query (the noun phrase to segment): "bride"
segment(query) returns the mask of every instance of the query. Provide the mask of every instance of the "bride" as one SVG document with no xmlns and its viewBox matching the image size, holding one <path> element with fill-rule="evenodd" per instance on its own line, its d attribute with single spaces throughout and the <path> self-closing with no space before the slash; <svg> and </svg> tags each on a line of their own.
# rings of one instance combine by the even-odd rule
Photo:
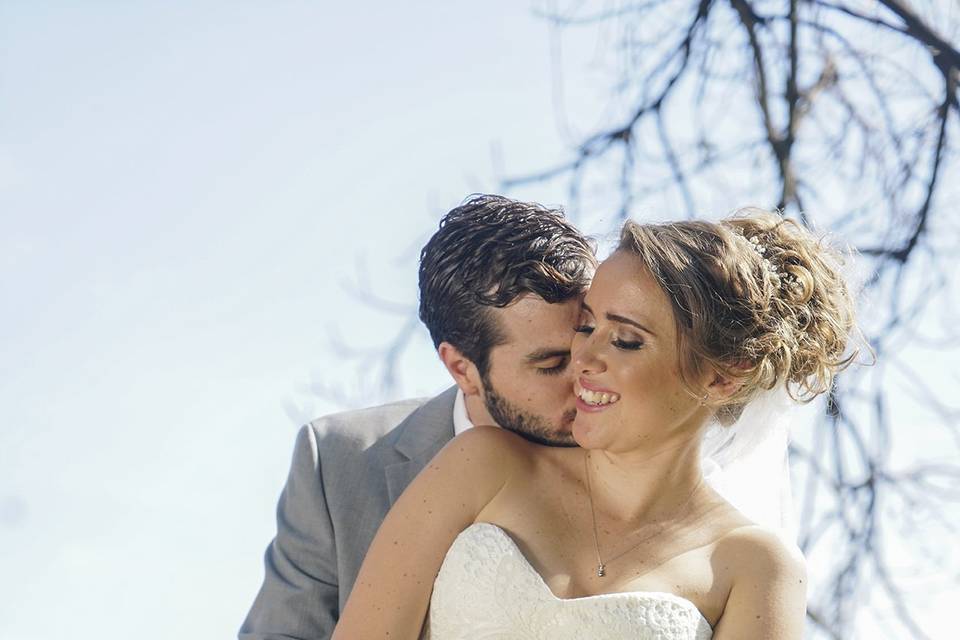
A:
<svg viewBox="0 0 960 640">
<path fill-rule="evenodd" d="M 719 223 L 696 221 L 651 225 L 625 224 L 618 249 L 600 266 L 584 301 L 572 352 L 578 413 L 572 431 L 579 448 L 544 447 L 494 427 L 475 427 L 451 441 L 406 490 L 385 519 L 367 555 L 333 637 L 411 639 L 424 635 L 435 638 L 636 638 L 679 639 L 802 638 L 806 582 L 803 557 L 772 530 L 753 524 L 705 482 L 701 461 L 704 436 L 711 424 L 732 425 L 752 399 L 770 389 L 784 388 L 801 400 L 828 390 L 835 373 L 852 360 L 844 351 L 853 324 L 852 305 L 833 252 L 799 226 L 774 214 L 749 209 Z"/>
</svg>

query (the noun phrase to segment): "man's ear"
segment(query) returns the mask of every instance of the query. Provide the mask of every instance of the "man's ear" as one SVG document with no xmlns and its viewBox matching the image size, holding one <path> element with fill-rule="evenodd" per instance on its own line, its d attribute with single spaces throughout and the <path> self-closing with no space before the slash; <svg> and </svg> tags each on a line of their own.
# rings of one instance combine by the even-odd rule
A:
<svg viewBox="0 0 960 640">
<path fill-rule="evenodd" d="M 460 352 L 456 347 L 447 342 L 441 342 L 437 349 L 441 361 L 465 396 L 480 395 L 482 388 L 479 372 L 474 363 Z"/>
</svg>

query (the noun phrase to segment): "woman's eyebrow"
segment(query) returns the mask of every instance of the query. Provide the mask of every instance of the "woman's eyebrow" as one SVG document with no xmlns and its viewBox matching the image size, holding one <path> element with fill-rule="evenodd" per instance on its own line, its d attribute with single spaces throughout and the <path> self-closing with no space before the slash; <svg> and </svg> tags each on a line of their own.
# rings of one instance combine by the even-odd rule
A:
<svg viewBox="0 0 960 640">
<path fill-rule="evenodd" d="M 612 321 L 633 326 L 649 334 L 654 337 L 657 335 L 639 322 L 621 315 L 608 312 L 605 315 L 606 319 Z M 584 302 L 581 306 L 593 315 L 595 315 L 592 309 Z"/>
</svg>

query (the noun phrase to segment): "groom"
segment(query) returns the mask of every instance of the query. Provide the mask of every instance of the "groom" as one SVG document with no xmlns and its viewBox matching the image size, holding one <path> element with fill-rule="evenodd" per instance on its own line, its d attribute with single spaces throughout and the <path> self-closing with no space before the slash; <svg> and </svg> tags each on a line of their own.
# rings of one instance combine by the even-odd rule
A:
<svg viewBox="0 0 960 640">
<path fill-rule="evenodd" d="M 570 429 L 575 414 L 569 368 L 569 351 L 579 310 L 580 296 L 587 287 L 596 263 L 591 244 L 557 211 L 495 195 L 477 195 L 448 213 L 421 253 L 419 273 L 420 316 L 456 386 L 427 401 L 412 400 L 319 418 L 300 429 L 289 475 L 277 509 L 277 533 L 265 555 L 265 581 L 239 633 L 240 640 L 292 639 L 317 640 L 329 638 L 354 582 L 364 556 L 386 512 L 419 471 L 455 435 L 475 424 L 497 424 L 538 443 L 574 447 Z"/>
</svg>

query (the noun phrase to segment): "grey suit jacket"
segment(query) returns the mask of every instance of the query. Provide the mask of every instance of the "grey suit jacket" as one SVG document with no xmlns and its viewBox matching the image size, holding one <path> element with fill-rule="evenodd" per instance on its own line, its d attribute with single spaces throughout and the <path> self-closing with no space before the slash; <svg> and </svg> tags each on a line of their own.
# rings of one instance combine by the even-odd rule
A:
<svg viewBox="0 0 960 640">
<path fill-rule="evenodd" d="M 305 425 L 299 433 L 289 475 L 277 507 L 277 534 L 265 553 L 265 580 L 240 631 L 239 640 L 319 640 L 329 638 L 354 583 L 366 551 L 387 511 L 418 472 L 454 435 L 453 408 L 457 390 L 455 386 L 429 401 L 412 400 L 324 417 Z"/>
</svg>

